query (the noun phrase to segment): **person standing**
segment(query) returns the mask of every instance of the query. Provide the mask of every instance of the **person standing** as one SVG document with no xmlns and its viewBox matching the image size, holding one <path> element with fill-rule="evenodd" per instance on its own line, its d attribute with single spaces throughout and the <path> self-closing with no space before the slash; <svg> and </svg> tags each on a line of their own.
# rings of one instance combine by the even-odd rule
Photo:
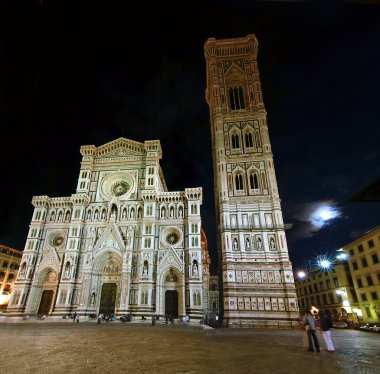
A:
<svg viewBox="0 0 380 374">
<path fill-rule="evenodd" d="M 312 352 L 313 350 L 314 352 L 313 345 L 313 341 L 316 350 L 319 354 L 320 348 L 318 339 L 316 333 L 316 323 L 314 318 L 311 312 L 308 308 L 305 321 L 307 334 L 308 338 L 308 351 Z"/>
<path fill-rule="evenodd" d="M 73 323 L 75 323 L 76 322 L 77 312 L 75 312 L 73 318 Z"/>
<path fill-rule="evenodd" d="M 326 346 L 328 352 L 334 352 L 335 350 L 331 337 L 331 333 L 330 328 L 333 327 L 332 321 L 330 317 L 326 311 L 323 311 L 320 317 L 320 326 L 322 333 L 323 338 L 325 342 Z"/>
</svg>

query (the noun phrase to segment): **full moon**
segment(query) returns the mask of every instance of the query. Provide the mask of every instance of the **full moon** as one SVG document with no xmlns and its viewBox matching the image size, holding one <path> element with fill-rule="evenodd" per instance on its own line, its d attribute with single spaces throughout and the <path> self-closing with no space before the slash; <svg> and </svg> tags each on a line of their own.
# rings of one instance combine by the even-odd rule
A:
<svg viewBox="0 0 380 374">
<path fill-rule="evenodd" d="M 321 206 L 312 214 L 311 219 L 312 222 L 315 227 L 319 227 L 320 228 L 327 224 L 330 220 L 334 219 L 340 216 L 340 212 L 339 209 L 332 205 L 327 204 Z"/>
</svg>

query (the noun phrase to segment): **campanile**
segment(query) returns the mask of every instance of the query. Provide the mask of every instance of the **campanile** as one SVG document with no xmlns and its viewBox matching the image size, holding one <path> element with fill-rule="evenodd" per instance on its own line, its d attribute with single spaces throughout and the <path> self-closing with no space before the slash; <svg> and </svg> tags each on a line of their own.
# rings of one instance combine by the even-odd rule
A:
<svg viewBox="0 0 380 374">
<path fill-rule="evenodd" d="M 299 313 L 291 263 L 289 258 L 284 225 L 267 124 L 267 115 L 264 104 L 257 62 L 258 42 L 255 35 L 251 34 L 245 37 L 219 40 L 209 37 L 204 46 L 207 74 L 206 98 L 210 112 L 217 232 L 218 260 L 222 285 L 223 313 L 223 324 L 227 327 L 291 327 L 296 325 Z"/>
</svg>

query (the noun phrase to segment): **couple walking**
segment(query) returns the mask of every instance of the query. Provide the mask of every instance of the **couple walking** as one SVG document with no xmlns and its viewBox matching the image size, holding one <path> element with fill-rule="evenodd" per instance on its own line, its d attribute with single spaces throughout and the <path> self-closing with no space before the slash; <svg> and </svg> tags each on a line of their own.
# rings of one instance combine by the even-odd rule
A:
<svg viewBox="0 0 380 374">
<path fill-rule="evenodd" d="M 310 310 L 311 309 L 307 309 L 305 323 L 308 340 L 308 351 L 314 351 L 313 344 L 314 343 L 315 350 L 320 353 L 320 347 L 318 339 L 316 332 L 316 321 Z M 332 326 L 332 322 L 328 314 L 324 310 L 320 316 L 319 323 L 320 321 L 320 327 L 325 344 L 328 352 L 334 352 L 335 348 L 331 339 L 331 334 L 330 329 Z"/>
</svg>

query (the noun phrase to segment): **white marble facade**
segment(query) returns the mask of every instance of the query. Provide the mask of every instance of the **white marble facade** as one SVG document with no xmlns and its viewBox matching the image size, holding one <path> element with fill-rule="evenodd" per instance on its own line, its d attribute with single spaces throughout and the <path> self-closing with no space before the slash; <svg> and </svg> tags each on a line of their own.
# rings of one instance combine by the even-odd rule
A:
<svg viewBox="0 0 380 374">
<path fill-rule="evenodd" d="M 203 311 L 203 265 L 201 242 L 201 220 L 202 188 L 187 188 L 183 191 L 168 192 L 159 161 L 162 156 L 161 144 L 158 140 L 141 143 L 122 138 L 100 146 L 81 146 L 82 159 L 76 193 L 68 197 L 35 196 L 32 200 L 34 211 L 14 291 L 7 310 L 7 315 L 63 315 L 76 312 L 82 315 L 98 314 L 105 308 L 117 316 L 130 313 L 135 316 L 164 315 L 170 310 L 175 316 L 181 317 L 187 314 L 194 318 L 201 318 Z M 172 297 L 168 306 L 168 290 Z"/>
<path fill-rule="evenodd" d="M 288 327 L 297 326 L 299 315 L 291 263 L 289 258 L 284 225 L 272 154 L 257 62 L 258 43 L 254 34 L 241 38 L 217 40 L 213 38 L 208 39 L 204 48 L 207 68 L 207 82 L 206 97 L 210 111 L 213 152 L 215 197 L 217 214 L 219 263 L 221 268 L 223 287 L 223 325 L 230 327 Z"/>
</svg>

